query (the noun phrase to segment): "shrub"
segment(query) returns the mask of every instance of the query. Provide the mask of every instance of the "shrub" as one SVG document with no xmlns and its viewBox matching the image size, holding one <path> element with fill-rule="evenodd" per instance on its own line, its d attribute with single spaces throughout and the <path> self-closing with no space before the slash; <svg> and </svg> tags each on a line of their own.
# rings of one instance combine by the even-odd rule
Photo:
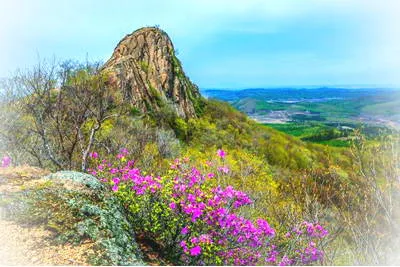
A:
<svg viewBox="0 0 400 267">
<path fill-rule="evenodd" d="M 125 148 L 111 161 L 99 159 L 97 153 L 91 153 L 93 160 L 96 165 L 90 172 L 98 177 L 113 190 L 131 214 L 130 219 L 137 233 L 141 233 L 161 246 L 165 257 L 177 264 L 204 265 L 237 265 L 278 264 L 284 265 L 321 263 L 323 258 L 323 252 L 319 247 L 320 241 L 327 235 L 327 231 L 320 225 L 316 223 L 304 222 L 290 231 L 284 236 L 277 236 L 275 231 L 266 220 L 260 218 L 253 221 L 240 215 L 242 210 L 248 208 L 253 202 L 244 192 L 236 190 L 231 186 L 222 187 L 217 182 L 223 176 L 231 171 L 223 160 L 227 154 L 222 150 L 218 150 L 219 164 L 215 165 L 207 164 L 209 170 L 201 172 L 198 168 L 192 166 L 189 158 L 177 159 L 172 163 L 168 172 L 161 176 L 147 174 L 135 167 L 135 162 L 128 159 L 129 153 Z"/>
</svg>

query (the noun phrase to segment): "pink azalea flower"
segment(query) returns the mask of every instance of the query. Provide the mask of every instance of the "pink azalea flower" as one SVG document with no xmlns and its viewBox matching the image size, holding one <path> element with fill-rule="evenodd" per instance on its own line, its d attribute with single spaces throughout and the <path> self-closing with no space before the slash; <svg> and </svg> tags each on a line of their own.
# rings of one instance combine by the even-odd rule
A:
<svg viewBox="0 0 400 267">
<path fill-rule="evenodd" d="M 4 156 L 2 159 L 1 163 L 1 167 L 4 167 L 5 168 L 10 166 L 11 164 L 11 158 L 8 156 Z"/>
<path fill-rule="evenodd" d="M 89 155 L 90 157 L 96 159 L 94 158 L 98 158 L 98 153 L 96 152 L 91 152 Z"/>
<path fill-rule="evenodd" d="M 193 256 L 197 256 L 201 254 L 201 250 L 202 251 L 200 246 L 196 246 L 190 249 L 190 255 Z"/>
<path fill-rule="evenodd" d="M 204 243 L 208 243 L 209 244 L 213 243 L 212 239 L 211 239 L 210 235 L 206 234 L 201 234 L 199 238 L 200 242 Z"/>
<path fill-rule="evenodd" d="M 110 171 L 111 174 L 114 174 L 118 172 L 118 169 L 114 168 L 113 167 Z"/>
<path fill-rule="evenodd" d="M 229 172 L 229 168 L 225 166 L 221 166 L 223 167 L 218 167 L 218 170 L 226 174 Z"/>
<path fill-rule="evenodd" d="M 121 153 L 126 155 L 130 153 L 129 152 L 127 148 L 122 148 L 120 151 Z"/>
<path fill-rule="evenodd" d="M 293 263 L 293 259 L 292 261 L 291 259 L 286 256 L 288 255 L 284 255 L 280 263 L 279 262 L 279 266 L 287 266 L 292 264 Z"/>
<path fill-rule="evenodd" d="M 183 229 L 182 227 L 181 234 L 184 235 L 185 235 L 189 233 L 189 228 L 188 227 L 184 227 Z"/>
<path fill-rule="evenodd" d="M 224 158 L 226 156 L 226 152 L 224 150 L 220 149 L 217 150 L 217 155 L 222 158 Z"/>
<path fill-rule="evenodd" d="M 172 202 L 169 204 L 169 206 L 171 209 L 175 209 L 176 207 L 176 203 Z"/>
</svg>

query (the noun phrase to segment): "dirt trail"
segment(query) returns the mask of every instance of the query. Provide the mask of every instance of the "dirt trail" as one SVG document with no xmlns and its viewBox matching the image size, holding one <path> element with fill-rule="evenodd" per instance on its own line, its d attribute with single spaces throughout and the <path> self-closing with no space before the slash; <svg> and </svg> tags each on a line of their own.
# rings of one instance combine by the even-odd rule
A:
<svg viewBox="0 0 400 267">
<path fill-rule="evenodd" d="M 91 250 L 92 244 L 88 243 L 77 246 L 67 245 L 56 245 L 50 244 L 51 233 L 42 226 L 23 226 L 5 217 L 5 209 L 0 207 L 0 265 L 88 265 L 86 257 L 86 253 Z M 20 167 L 16 168 L 0 168 L 0 201 L 5 199 L 10 193 L 20 191 L 21 187 L 27 184 L 33 183 L 47 172 L 36 168 L 28 167 Z"/>
</svg>

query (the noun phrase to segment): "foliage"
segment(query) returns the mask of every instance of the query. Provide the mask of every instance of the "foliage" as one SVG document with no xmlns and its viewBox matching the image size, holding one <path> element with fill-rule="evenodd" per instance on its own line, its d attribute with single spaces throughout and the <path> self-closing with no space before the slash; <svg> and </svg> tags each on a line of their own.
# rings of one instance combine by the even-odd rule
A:
<svg viewBox="0 0 400 267">
<path fill-rule="evenodd" d="M 292 123 L 276 124 L 264 124 L 278 130 L 286 133 L 300 138 L 301 140 L 315 142 L 315 143 L 326 144 L 339 147 L 349 147 L 351 144 L 349 136 L 353 133 L 353 128 L 347 128 L 341 129 L 340 127 L 330 126 L 326 124 L 318 123 L 306 123 L 290 122 Z"/>
<path fill-rule="evenodd" d="M 328 167 L 330 163 L 326 160 L 330 158 L 334 163 L 347 169 L 347 157 L 344 151 L 329 148 L 311 144 L 307 144 L 296 138 L 291 137 L 273 129 L 258 124 L 251 120 L 245 115 L 236 111 L 234 108 L 225 103 L 214 100 L 208 100 L 203 116 L 197 119 L 192 119 L 188 121 L 187 135 L 185 139 L 190 146 L 204 150 L 213 145 L 217 147 L 225 147 L 234 150 L 245 150 L 265 159 L 269 164 L 293 170 L 304 169 L 319 167 Z M 329 158 L 329 154 L 335 156 Z"/>
<path fill-rule="evenodd" d="M 139 64 L 142 70 L 146 73 L 149 71 L 149 63 L 145 61 L 140 61 Z"/>
<path fill-rule="evenodd" d="M 357 205 L 353 205 L 348 209 L 344 209 L 337 205 L 335 205 L 340 221 L 346 226 L 346 231 L 354 242 L 354 247 L 351 248 L 355 262 L 362 264 L 394 264 L 400 260 L 397 248 L 400 243 L 400 215 L 399 211 L 400 203 L 400 197 L 399 193 L 400 187 L 400 171 L 399 167 L 400 159 L 400 136 L 396 135 L 386 136 L 382 136 L 379 143 L 374 143 L 366 142 L 365 137 L 357 133 L 357 138 L 352 147 L 352 151 L 355 161 L 355 171 L 359 174 L 359 178 L 352 177 L 351 182 L 354 184 L 352 192 L 348 192 L 349 197 L 358 199 Z M 353 183 L 356 179 L 357 183 Z"/>
<path fill-rule="evenodd" d="M 105 137 L 112 127 L 111 122 L 119 115 L 127 111 L 128 105 L 121 106 L 122 96 L 115 88 L 109 73 L 99 71 L 99 66 L 80 66 L 67 62 L 60 65 L 53 64 L 36 66 L 31 72 L 19 73 L 11 82 L 15 94 L 14 98 L 7 102 L 5 107 L 18 114 L 19 120 L 9 121 L 7 132 L 2 133 L 5 137 L 6 141 L 16 148 L 26 151 L 36 160 L 39 166 L 58 169 L 86 169 L 87 155 L 95 143 L 104 141 Z"/>
<path fill-rule="evenodd" d="M 216 166 L 211 163 L 207 163 L 207 172 L 201 172 L 198 168 L 192 167 L 188 158 L 177 159 L 172 163 L 169 171 L 164 176 L 158 176 L 142 173 L 140 169 L 134 167 L 134 161 L 128 159 L 128 151 L 124 149 L 111 161 L 99 159 L 96 152 L 92 152 L 92 158 L 97 162 L 94 169 L 90 170 L 92 174 L 98 176 L 102 182 L 107 183 L 131 213 L 131 221 L 137 231 L 143 231 L 145 235 L 162 245 L 166 255 L 176 264 L 215 265 L 253 265 L 261 262 L 286 265 L 293 264 L 308 264 L 321 262 L 323 258 L 323 251 L 318 247 L 319 241 L 327 235 L 327 231 L 319 224 L 304 222 L 283 237 L 283 241 L 279 242 L 275 241 L 275 230 L 263 219 L 258 219 L 254 222 L 240 215 L 241 211 L 254 202 L 244 192 L 235 190 L 232 186 L 221 187 L 218 183 L 224 175 L 230 172 L 230 167 L 223 161 L 227 154 L 222 150 L 218 150 L 219 159 Z"/>
<path fill-rule="evenodd" d="M 129 211 L 129 220 L 134 223 L 135 230 L 159 244 L 174 263 L 216 263 L 218 256 L 221 264 L 227 259 L 215 253 L 222 245 L 200 243 L 201 254 L 193 258 L 189 255 L 192 248 L 194 254 L 200 253 L 191 239 L 210 234 L 210 225 L 203 226 L 198 218 L 192 223 L 192 215 L 183 211 L 190 194 L 194 195 L 197 188 L 206 194 L 199 197 L 203 202 L 216 194 L 211 190 L 220 186 L 221 191 L 232 186 L 236 191 L 243 192 L 254 202 L 229 212 L 250 221 L 257 229 L 257 219 L 262 216 L 274 228 L 275 236 L 262 251 L 263 256 L 276 245 L 276 261 L 282 261 L 285 252 L 290 259 L 296 258 L 299 265 L 302 257 L 296 254 L 292 247 L 306 248 L 306 243 L 291 245 L 292 239 L 284 236 L 288 233 L 293 237 L 293 228 L 305 227 L 304 221 L 320 222 L 329 228 L 330 235 L 316 244 L 325 251 L 323 264 L 364 264 L 389 262 L 387 255 L 382 250 L 393 251 L 399 217 L 395 211 L 399 203 L 398 198 L 398 157 L 394 152 L 397 148 L 389 145 L 398 142 L 395 132 L 376 126 L 369 126 L 356 130 L 360 125 L 346 120 L 371 103 L 370 98 L 361 99 L 360 102 L 336 100 L 320 103 L 290 105 L 293 109 L 300 108 L 311 120 L 271 125 L 260 125 L 228 104 L 212 99 L 201 99 L 194 103 L 198 117 L 187 119 L 180 118 L 168 103 L 146 113 L 139 112 L 129 103 L 123 101 L 123 94 L 113 86 L 113 77 L 89 66 L 76 66 L 66 64 L 53 70 L 42 67 L 28 75 L 20 75 L 6 86 L 9 90 L 1 100 L 0 151 L 11 158 L 14 164 L 27 163 L 57 169 L 82 169 L 83 156 L 93 150 L 106 157 L 107 163 L 120 165 L 115 169 L 124 171 L 128 161 L 124 155 L 115 163 L 111 155 L 119 154 L 120 147 L 127 147 L 137 162 L 128 168 L 140 170 L 138 174 L 147 183 L 157 182 L 162 187 L 153 192 L 148 187 L 142 195 L 131 189 L 133 181 L 121 179 L 124 173 L 110 174 L 109 166 L 105 165 L 101 173 L 111 187 L 115 185 L 112 178 L 120 178 L 117 196 Z M 198 182 L 189 191 L 172 196 L 174 179 L 179 176 L 177 183 L 189 182 L 192 172 L 191 166 L 196 166 Z M 261 103 L 253 100 L 235 102 L 236 107 L 242 104 L 249 108 L 285 109 L 289 103 Z M 196 230 L 183 236 L 179 233 L 187 224 Z M 171 169 L 170 160 L 179 157 L 179 168 Z M 230 153 L 216 158 L 215 151 L 222 148 Z M 175 61 L 177 76 L 183 75 L 179 61 Z M 346 121 L 339 125 L 330 120 L 339 116 Z M 384 97 L 371 104 L 376 108 L 386 101 Z M 100 121 L 102 125 L 94 132 L 92 142 L 89 137 Z M 238 253 L 237 264 L 242 264 L 242 253 Z M 324 123 L 312 121 L 318 117 L 326 119 Z M 33 86 L 34 92 L 22 90 Z M 207 179 L 209 173 L 215 174 L 215 178 Z M 86 94 L 98 92 L 95 98 Z M 186 242 L 182 248 L 179 244 L 182 240 Z M 202 218 L 210 211 L 203 211 Z M 101 90 L 108 89 L 105 96 Z M 89 230 L 90 221 L 85 224 Z M 61 164 L 59 168 L 54 160 Z"/>
</svg>

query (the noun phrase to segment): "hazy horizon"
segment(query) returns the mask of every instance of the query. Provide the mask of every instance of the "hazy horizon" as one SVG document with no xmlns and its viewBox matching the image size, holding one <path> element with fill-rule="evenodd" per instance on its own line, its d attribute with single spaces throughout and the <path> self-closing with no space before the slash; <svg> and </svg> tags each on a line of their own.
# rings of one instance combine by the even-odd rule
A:
<svg viewBox="0 0 400 267">
<path fill-rule="evenodd" d="M 245 90 L 268 89 L 325 89 L 323 88 L 332 89 L 355 89 L 353 90 L 360 89 L 381 89 L 398 90 L 400 89 L 400 85 L 378 85 L 374 84 L 368 85 L 358 85 L 355 84 L 351 85 L 279 85 L 256 87 L 248 87 L 234 88 L 218 87 L 220 88 L 214 87 L 201 87 L 200 90 Z"/>
</svg>

